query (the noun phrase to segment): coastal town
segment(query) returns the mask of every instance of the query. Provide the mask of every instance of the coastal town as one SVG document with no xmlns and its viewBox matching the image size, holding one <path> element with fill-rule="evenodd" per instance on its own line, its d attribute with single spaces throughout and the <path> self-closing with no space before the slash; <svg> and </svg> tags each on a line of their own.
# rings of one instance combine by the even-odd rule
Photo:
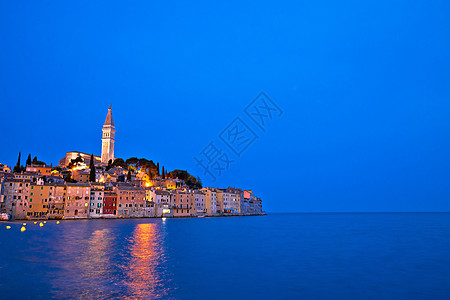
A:
<svg viewBox="0 0 450 300">
<path fill-rule="evenodd" d="M 50 165 L 29 154 L 24 165 L 21 162 L 22 158 L 20 152 L 16 166 L 12 167 L 0 163 L 0 212 L 3 220 L 25 220 L 111 218 L 189 217 L 264 215 L 261 198 L 256 197 L 252 190 L 233 187 L 224 188 L 204 187 L 199 177 L 195 177 L 184 170 L 177 169 L 169 171 L 163 166 L 148 159 L 133 157 L 125 159 L 114 157 L 115 127 L 110 105 L 102 130 L 102 151 L 100 156 L 78 151 L 67 152 L 57 166 Z"/>
</svg>

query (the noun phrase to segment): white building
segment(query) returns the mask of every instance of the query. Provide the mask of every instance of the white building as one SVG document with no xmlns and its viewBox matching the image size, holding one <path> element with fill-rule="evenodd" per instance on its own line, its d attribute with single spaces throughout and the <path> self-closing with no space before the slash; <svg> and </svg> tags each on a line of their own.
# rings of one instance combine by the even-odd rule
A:
<svg viewBox="0 0 450 300">
<path fill-rule="evenodd" d="M 206 204 L 206 196 L 204 192 L 202 191 L 196 190 L 194 191 L 195 201 L 195 207 L 197 215 L 204 215 L 207 213 Z"/>
<path fill-rule="evenodd" d="M 155 207 L 155 215 L 156 217 L 167 216 L 171 216 L 173 215 L 172 210 L 173 202 L 172 198 L 172 194 L 168 191 L 160 190 L 155 190 L 149 189 L 146 191 L 147 199 L 149 202 L 153 202 Z"/>
<path fill-rule="evenodd" d="M 89 218 L 99 218 L 103 216 L 103 212 L 104 192 L 104 185 L 98 184 L 91 184 L 90 202 L 89 205 Z"/>
<path fill-rule="evenodd" d="M 114 154 L 115 132 L 115 128 L 113 120 L 112 113 L 111 105 L 110 104 L 105 122 L 102 129 L 102 145 L 101 162 L 107 164 L 109 160 L 114 160 Z"/>
</svg>

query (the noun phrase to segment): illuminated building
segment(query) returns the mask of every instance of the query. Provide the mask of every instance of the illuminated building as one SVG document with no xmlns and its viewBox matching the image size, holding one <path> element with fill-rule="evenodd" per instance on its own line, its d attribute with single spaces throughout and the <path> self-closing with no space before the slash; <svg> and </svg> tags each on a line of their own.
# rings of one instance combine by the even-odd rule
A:
<svg viewBox="0 0 450 300">
<path fill-rule="evenodd" d="M 9 173 L 11 172 L 11 168 L 4 164 L 1 164 L 0 162 L 0 172 Z"/>
<path fill-rule="evenodd" d="M 41 219 L 45 219 L 47 218 L 50 195 L 54 195 L 54 188 L 52 185 L 48 185 L 42 184 L 44 185 L 31 184 L 30 195 L 28 210 L 28 215 L 30 218 Z"/>
<path fill-rule="evenodd" d="M 107 164 L 109 160 L 113 160 L 114 162 L 114 154 L 115 132 L 115 128 L 112 113 L 111 105 L 110 104 L 105 122 L 102 129 L 102 145 L 101 162 L 105 164 Z"/>
<path fill-rule="evenodd" d="M 215 215 L 217 212 L 217 204 L 216 206 L 217 200 L 216 201 L 217 195 L 216 190 L 217 189 L 208 187 L 209 188 L 203 188 L 202 191 L 204 191 L 205 195 L 205 199 L 206 213 L 209 215 Z"/>
<path fill-rule="evenodd" d="M 105 217 L 112 216 L 116 216 L 117 214 L 117 194 L 114 192 L 110 190 L 105 190 L 104 192 L 103 211 L 103 216 Z"/>
<path fill-rule="evenodd" d="M 89 182 L 90 172 L 89 168 L 84 170 L 75 170 L 72 172 L 72 176 L 74 180 L 81 183 L 85 183 Z"/>
<path fill-rule="evenodd" d="M 206 196 L 204 192 L 199 190 L 195 190 L 194 192 L 195 202 L 195 206 L 196 214 L 199 215 L 204 215 L 207 213 L 206 204 Z"/>
<path fill-rule="evenodd" d="M 42 175 L 51 175 L 51 171 L 52 167 L 51 166 L 41 165 L 30 165 L 26 166 L 26 172 L 31 172 L 38 173 Z"/>
<path fill-rule="evenodd" d="M 62 183 L 56 183 L 56 182 L 51 184 L 53 187 L 53 189 L 49 195 L 49 201 L 47 209 L 48 211 L 48 219 L 62 219 L 64 216 L 65 201 L 66 193 L 66 185 Z"/>
<path fill-rule="evenodd" d="M 175 190 L 173 194 L 173 215 L 176 216 L 195 216 L 196 214 L 195 203 L 195 194 L 191 192 L 188 190 Z"/>
<path fill-rule="evenodd" d="M 88 208 L 90 200 L 90 185 L 87 183 L 66 183 L 67 193 L 64 217 L 65 219 L 82 218 L 88 218 Z"/>
<path fill-rule="evenodd" d="M 223 213 L 238 213 L 238 205 L 237 198 L 235 193 L 230 191 L 227 191 L 227 189 L 217 189 L 217 200 L 220 204 L 220 210 L 218 210 L 218 212 Z"/>
<path fill-rule="evenodd" d="M 228 187 L 227 190 L 227 192 L 233 193 L 235 196 L 231 201 L 229 205 L 232 212 L 235 213 L 241 213 L 241 199 L 245 198 L 244 197 L 244 194 L 242 190 L 242 189 L 237 188 L 233 187 Z"/>
<path fill-rule="evenodd" d="M 154 211 L 156 217 L 168 216 L 172 216 L 172 210 L 171 210 L 173 203 L 173 197 L 174 195 L 168 191 L 162 190 L 156 190 L 150 189 L 146 190 L 147 201 L 151 203 L 154 203 L 155 208 Z"/>
<path fill-rule="evenodd" d="M 89 212 L 88 214 L 90 218 L 98 218 L 102 216 L 103 214 L 104 195 L 104 191 L 105 187 L 104 184 L 92 183 L 91 182 L 90 199 L 89 208 Z"/>
<path fill-rule="evenodd" d="M 118 216 L 129 217 L 143 217 L 148 216 L 149 210 L 147 209 L 146 194 L 145 190 L 141 187 L 135 186 L 129 183 L 118 183 L 114 186 L 114 190 L 117 194 Z"/>
<path fill-rule="evenodd" d="M 10 215 L 12 219 L 27 219 L 28 206 L 30 191 L 30 181 L 26 180 L 18 179 L 7 179 L 5 178 L 2 184 L 1 192 L 2 196 L 1 209 L 1 213 L 6 213 Z"/>
<path fill-rule="evenodd" d="M 66 156 L 59 161 L 59 166 L 61 167 L 65 167 L 69 164 L 72 159 L 76 159 L 77 157 L 81 157 L 83 161 L 82 165 L 84 168 L 90 165 L 91 154 L 86 153 L 77 151 L 66 152 Z M 94 155 L 94 163 L 98 165 L 101 161 L 101 157 L 99 156 Z"/>
</svg>

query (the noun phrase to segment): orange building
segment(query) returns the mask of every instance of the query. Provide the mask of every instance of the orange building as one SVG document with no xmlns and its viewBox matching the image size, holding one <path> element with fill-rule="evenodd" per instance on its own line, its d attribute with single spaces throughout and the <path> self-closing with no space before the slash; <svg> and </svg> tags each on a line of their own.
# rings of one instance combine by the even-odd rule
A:
<svg viewBox="0 0 450 300">
<path fill-rule="evenodd" d="M 180 190 L 175 190 L 173 196 L 173 216 L 191 216 L 196 215 L 195 202 L 195 194 L 188 191 Z"/>
<path fill-rule="evenodd" d="M 146 201 L 146 194 L 145 190 L 141 187 L 135 186 L 133 184 L 125 183 L 119 183 L 113 188 L 117 195 L 118 213 L 119 216 L 130 217 L 142 217 L 147 216 L 146 209 L 148 204 Z"/>
<path fill-rule="evenodd" d="M 26 171 L 29 172 L 40 173 L 38 174 L 45 175 L 51 175 L 51 171 L 52 167 L 51 166 L 43 165 L 30 165 L 26 167 Z"/>
<path fill-rule="evenodd" d="M 83 183 L 89 182 L 90 172 L 90 170 L 89 169 L 85 169 L 83 170 L 75 170 L 72 172 L 72 176 L 74 180 L 78 182 Z"/>
<path fill-rule="evenodd" d="M 49 203 L 49 199 L 51 191 L 54 192 L 53 189 L 54 187 L 51 185 L 43 185 L 31 184 L 30 195 L 28 210 L 27 214 L 29 218 L 34 219 L 47 219 L 48 207 Z"/>
</svg>

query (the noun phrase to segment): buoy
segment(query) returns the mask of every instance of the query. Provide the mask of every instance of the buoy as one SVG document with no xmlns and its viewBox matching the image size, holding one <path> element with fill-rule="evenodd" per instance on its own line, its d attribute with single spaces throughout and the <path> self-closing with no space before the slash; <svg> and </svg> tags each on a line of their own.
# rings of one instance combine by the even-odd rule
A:
<svg viewBox="0 0 450 300">
<path fill-rule="evenodd" d="M 26 230 L 25 226 L 22 226 L 21 228 L 21 232 L 27 231 Z"/>
<path fill-rule="evenodd" d="M 23 226 L 26 226 L 28 224 L 24 223 L 23 222 Z"/>
<path fill-rule="evenodd" d="M 44 226 L 42 222 L 38 225 L 41 227 L 43 227 Z"/>
<path fill-rule="evenodd" d="M 57 221 L 56 224 L 59 224 L 60 222 L 61 221 Z"/>
<path fill-rule="evenodd" d="M 37 224 L 37 222 L 34 222 L 34 224 Z"/>
<path fill-rule="evenodd" d="M 42 222 L 45 223 L 46 223 L 46 221 Z"/>
<path fill-rule="evenodd" d="M 10 226 L 6 226 L 6 229 L 10 229 L 12 227 Z"/>
</svg>

